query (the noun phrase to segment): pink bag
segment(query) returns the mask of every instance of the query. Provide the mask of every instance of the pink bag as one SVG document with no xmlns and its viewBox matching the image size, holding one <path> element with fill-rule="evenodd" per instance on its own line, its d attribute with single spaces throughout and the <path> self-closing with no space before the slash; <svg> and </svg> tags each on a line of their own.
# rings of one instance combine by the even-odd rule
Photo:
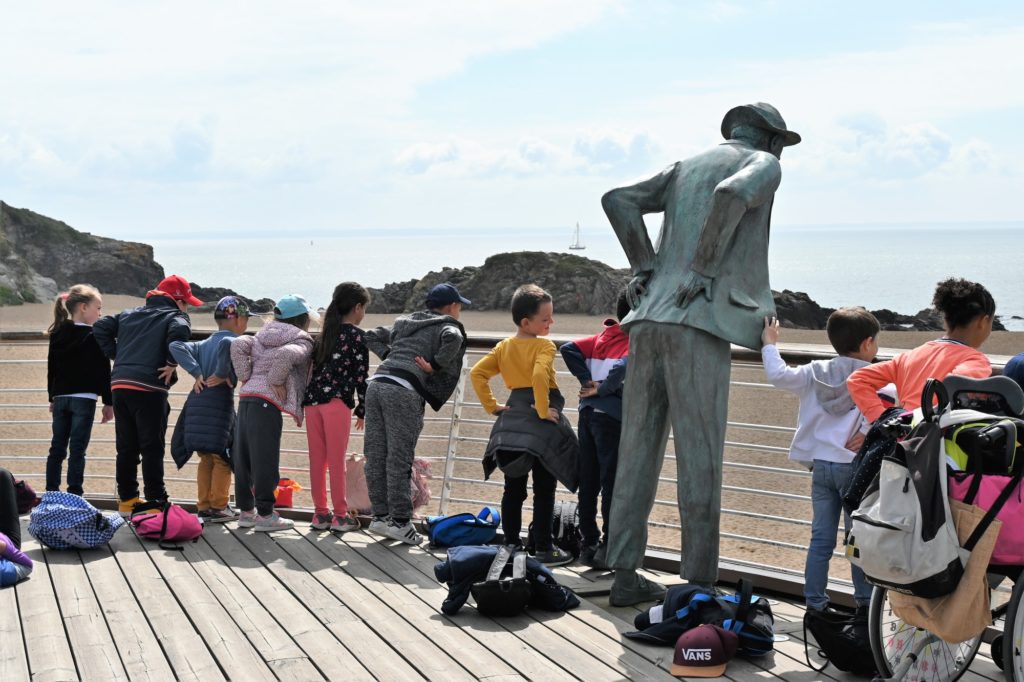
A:
<svg viewBox="0 0 1024 682">
<path fill-rule="evenodd" d="M 369 514 L 371 509 L 364 467 L 366 458 L 350 452 L 346 460 L 346 500 L 349 510 L 364 514 Z"/>
<path fill-rule="evenodd" d="M 990 562 L 993 565 L 1024 565 L 1024 495 L 1021 488 L 1021 481 L 1017 477 L 1015 486 L 995 517 L 1003 521 Z M 1015 477 L 1011 476 L 990 474 L 979 475 L 980 484 L 975 495 L 970 494 L 975 474 L 964 472 L 955 472 L 950 474 L 948 481 L 949 498 L 978 506 L 988 511 L 1006 487 L 1014 482 Z"/>
<path fill-rule="evenodd" d="M 131 522 L 135 527 L 137 534 L 143 537 L 158 540 L 160 548 L 183 551 L 183 548 L 172 543 L 190 541 L 195 542 L 203 533 L 203 526 L 199 519 L 178 506 L 168 502 L 162 511 L 148 512 L 132 516 Z"/>
<path fill-rule="evenodd" d="M 365 474 L 365 457 L 350 452 L 346 461 L 346 499 L 349 510 L 364 514 L 371 514 L 371 506 Z M 430 462 L 420 458 L 416 458 L 413 463 L 411 481 L 411 492 L 413 508 L 418 509 L 428 505 L 433 497 L 429 486 L 430 472 Z"/>
</svg>

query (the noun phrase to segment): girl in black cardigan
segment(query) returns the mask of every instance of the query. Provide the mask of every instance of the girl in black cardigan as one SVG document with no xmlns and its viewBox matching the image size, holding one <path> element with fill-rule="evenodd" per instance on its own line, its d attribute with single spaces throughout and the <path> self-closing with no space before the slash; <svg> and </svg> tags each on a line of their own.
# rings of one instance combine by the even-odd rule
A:
<svg viewBox="0 0 1024 682">
<path fill-rule="evenodd" d="M 60 490 L 63 462 L 70 448 L 67 483 L 67 492 L 82 496 L 86 453 L 90 438 L 98 399 L 103 398 L 102 423 L 106 423 L 114 417 L 111 402 L 110 364 L 93 337 L 92 326 L 102 313 L 102 301 L 99 291 L 91 286 L 79 283 L 56 297 L 54 308 L 54 321 L 48 331 L 50 336 L 47 368 L 48 390 L 52 420 L 52 439 L 46 469 L 46 491 Z"/>
</svg>

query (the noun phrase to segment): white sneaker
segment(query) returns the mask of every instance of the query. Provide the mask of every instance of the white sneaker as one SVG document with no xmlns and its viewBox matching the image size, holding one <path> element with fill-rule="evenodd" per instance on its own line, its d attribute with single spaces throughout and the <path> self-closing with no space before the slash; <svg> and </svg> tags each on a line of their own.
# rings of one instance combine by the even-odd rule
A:
<svg viewBox="0 0 1024 682">
<path fill-rule="evenodd" d="M 401 525 L 399 525 L 392 521 L 388 525 L 385 533 L 387 537 L 412 545 L 419 545 L 422 541 L 422 537 L 416 530 L 411 521 Z"/>
<path fill-rule="evenodd" d="M 255 522 L 254 531 L 261 532 L 271 532 L 276 531 L 289 530 L 294 528 L 294 521 L 281 517 L 277 512 L 273 512 L 269 515 L 265 516 L 257 516 Z"/>
<path fill-rule="evenodd" d="M 237 521 L 237 526 L 240 528 L 251 528 L 255 526 L 257 515 L 255 510 L 240 511 Z"/>
<path fill-rule="evenodd" d="M 388 520 L 383 517 L 373 517 L 367 529 L 368 532 L 376 535 L 387 536 Z"/>
</svg>

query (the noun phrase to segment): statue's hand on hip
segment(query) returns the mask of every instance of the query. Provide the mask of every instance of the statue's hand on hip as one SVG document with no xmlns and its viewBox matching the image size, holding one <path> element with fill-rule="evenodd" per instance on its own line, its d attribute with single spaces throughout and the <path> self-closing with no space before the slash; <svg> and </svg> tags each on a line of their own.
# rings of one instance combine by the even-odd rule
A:
<svg viewBox="0 0 1024 682">
<path fill-rule="evenodd" d="M 627 285 L 626 290 L 626 297 L 631 310 L 637 309 L 640 303 L 640 298 L 646 291 L 647 284 L 651 276 L 651 271 L 642 271 L 633 277 Z"/>
<path fill-rule="evenodd" d="M 703 291 L 705 298 L 710 302 L 712 298 L 712 290 L 714 279 L 694 271 L 690 271 L 678 289 L 676 302 L 679 307 L 685 307 Z"/>
</svg>

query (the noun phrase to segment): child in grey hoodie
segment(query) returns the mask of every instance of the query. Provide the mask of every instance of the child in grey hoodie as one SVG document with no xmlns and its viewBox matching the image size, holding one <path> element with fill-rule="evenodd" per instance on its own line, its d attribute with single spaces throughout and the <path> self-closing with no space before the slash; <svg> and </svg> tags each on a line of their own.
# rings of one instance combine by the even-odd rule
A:
<svg viewBox="0 0 1024 682">
<path fill-rule="evenodd" d="M 466 344 L 466 332 L 458 320 L 463 305 L 470 305 L 453 284 L 445 283 L 433 287 L 426 298 L 427 310 L 397 318 L 392 327 L 381 327 L 368 331 L 365 336 L 368 348 L 383 360 L 375 375 L 369 379 L 365 401 L 365 433 L 364 437 L 365 471 L 373 518 L 368 531 L 410 544 L 419 544 L 422 539 L 411 523 L 413 511 L 410 480 L 416 444 L 423 425 L 424 407 L 428 403 L 437 412 L 448 399 L 458 383 Z"/>
<path fill-rule="evenodd" d="M 791 445 L 790 458 L 812 468 L 812 522 L 811 539 L 806 560 L 804 594 L 808 609 L 824 610 L 830 603 L 826 592 L 829 563 L 836 544 L 839 518 L 842 507 L 842 495 L 853 473 L 852 461 L 863 440 L 868 424 L 855 405 L 846 386 L 846 380 L 854 371 L 869 364 L 877 352 L 878 321 L 869 311 L 859 308 L 840 308 L 831 314 L 826 325 L 827 336 L 839 356 L 826 361 L 820 360 L 796 367 L 788 367 L 776 347 L 779 336 L 779 321 L 766 318 L 762 341 L 762 357 L 768 381 L 778 388 L 795 393 L 800 399 L 798 426 Z M 871 591 L 862 571 L 854 565 L 852 573 L 858 610 L 866 618 Z M 844 514 L 844 526 L 848 534 L 850 519 Z"/>
</svg>

